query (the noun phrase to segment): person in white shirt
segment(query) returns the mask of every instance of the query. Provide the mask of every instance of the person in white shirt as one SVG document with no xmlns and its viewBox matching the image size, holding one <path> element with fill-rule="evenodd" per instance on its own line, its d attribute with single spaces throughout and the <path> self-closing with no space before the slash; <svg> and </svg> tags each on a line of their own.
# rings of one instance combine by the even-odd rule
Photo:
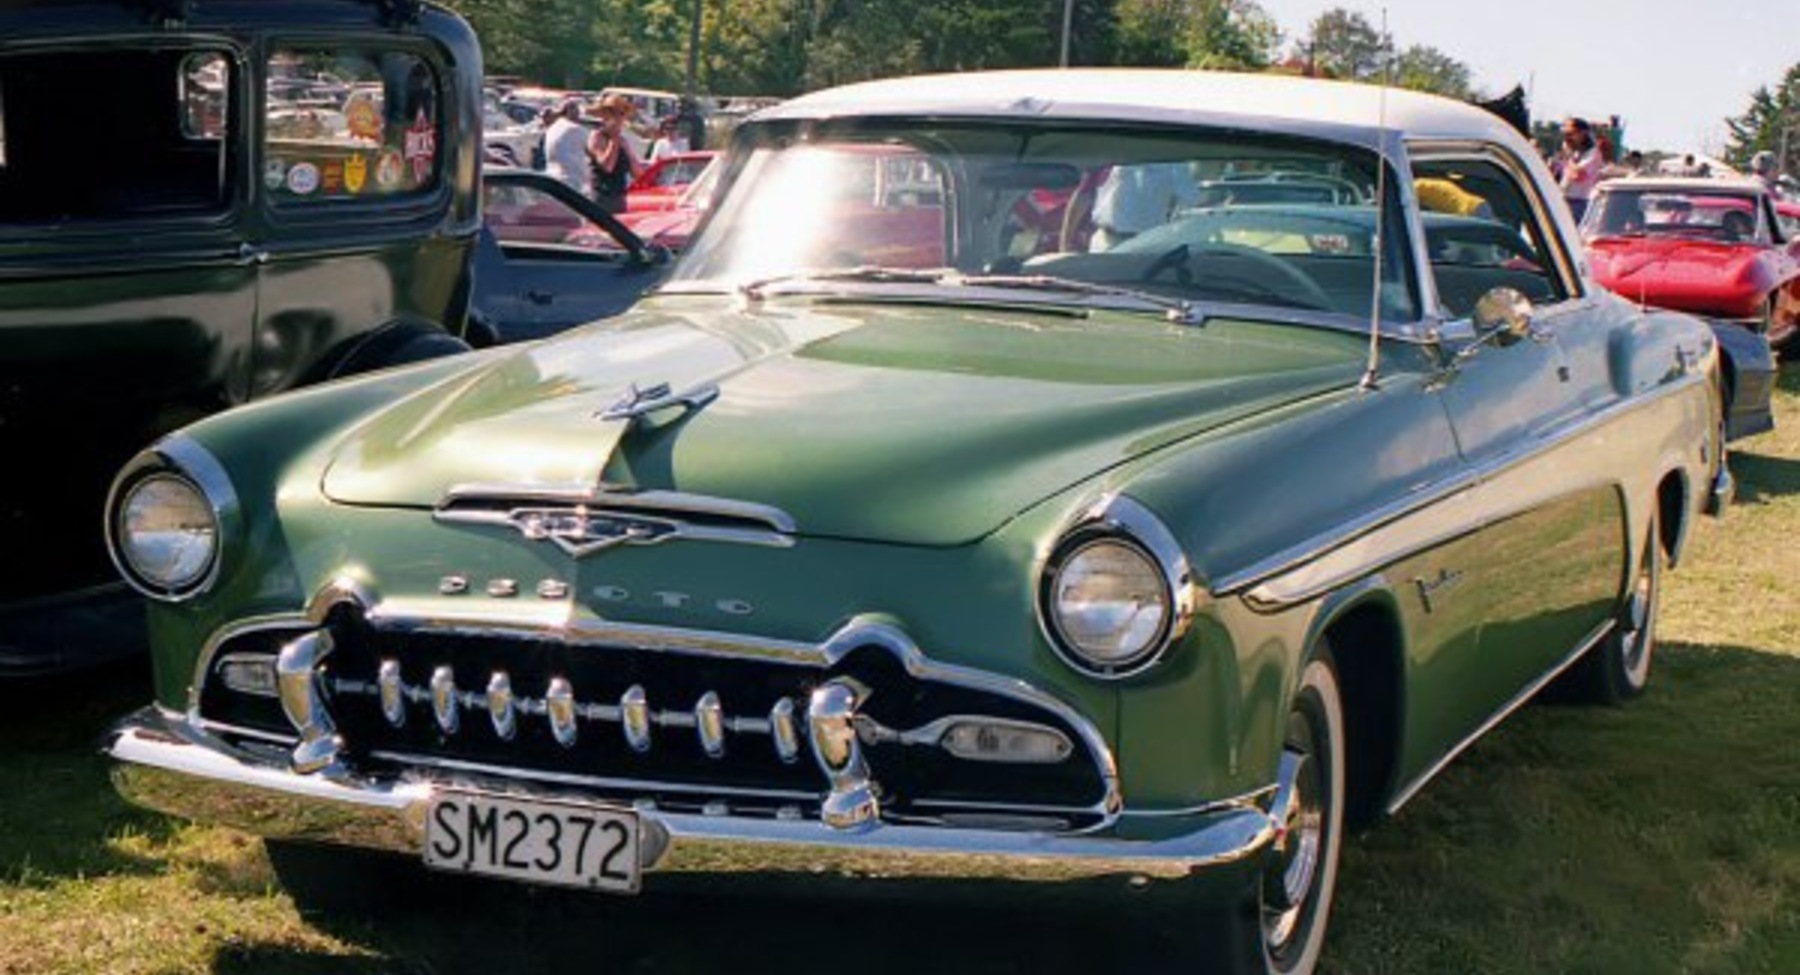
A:
<svg viewBox="0 0 1800 975">
<path fill-rule="evenodd" d="M 653 164 L 661 159 L 689 151 L 686 141 L 678 135 L 677 120 L 672 116 L 661 120 L 657 136 L 650 150 L 648 161 Z"/>
<path fill-rule="evenodd" d="M 546 131 L 544 138 L 545 172 L 585 196 L 590 194 L 590 169 L 586 149 L 588 138 L 587 128 L 581 123 L 582 108 L 579 100 L 569 99 L 562 104 L 557 116 Z"/>
<path fill-rule="evenodd" d="M 1182 163 L 1151 163 L 1114 166 L 1097 189 L 1093 211 L 1095 226 L 1089 249 L 1096 252 L 1108 250 L 1138 234 L 1167 222 L 1179 208 L 1197 204 L 1200 198 L 1199 189 L 1187 165 Z"/>
<path fill-rule="evenodd" d="M 1601 179 L 1606 163 L 1600 152 L 1590 124 L 1582 118 L 1570 118 L 1563 123 L 1563 144 L 1556 161 L 1556 171 L 1563 194 L 1575 221 L 1579 223 L 1584 216 L 1595 187 Z"/>
</svg>

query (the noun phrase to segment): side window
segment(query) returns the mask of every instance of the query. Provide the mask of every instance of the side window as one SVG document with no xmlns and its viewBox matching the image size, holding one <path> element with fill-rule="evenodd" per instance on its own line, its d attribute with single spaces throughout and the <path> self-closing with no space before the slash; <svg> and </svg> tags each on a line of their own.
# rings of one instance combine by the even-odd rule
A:
<svg viewBox="0 0 1800 975">
<path fill-rule="evenodd" d="M 1481 296 L 1494 287 L 1512 287 L 1539 304 L 1555 303 L 1570 297 L 1556 267 L 1550 236 L 1539 220 L 1527 192 L 1505 167 L 1483 158 L 1451 160 L 1429 159 L 1414 163 L 1414 185 L 1430 263 L 1443 311 L 1455 319 L 1469 316 Z"/>
<path fill-rule="evenodd" d="M 264 130 L 264 183 L 278 203 L 300 205 L 320 202 L 401 197 L 427 191 L 437 186 L 441 164 L 439 80 L 428 62 L 412 54 L 394 51 L 292 48 L 275 51 L 269 60 Z"/>
<path fill-rule="evenodd" d="M 238 153 L 228 106 L 235 71 L 233 58 L 224 49 L 158 46 L 144 49 L 119 48 L 8 52 L 0 60 L 0 223 L 104 221 L 209 215 L 225 211 L 231 203 Z"/>
<path fill-rule="evenodd" d="M 512 184 L 490 178 L 483 185 L 483 223 L 502 245 L 566 245 L 602 251 L 625 251 L 623 247 L 601 228 L 588 220 L 572 207 L 549 193 L 530 186 Z"/>
</svg>

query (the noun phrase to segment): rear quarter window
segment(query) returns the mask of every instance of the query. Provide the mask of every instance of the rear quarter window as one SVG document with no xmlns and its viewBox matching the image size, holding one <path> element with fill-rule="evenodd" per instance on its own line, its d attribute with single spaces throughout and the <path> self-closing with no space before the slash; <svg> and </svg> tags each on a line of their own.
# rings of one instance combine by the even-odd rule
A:
<svg viewBox="0 0 1800 975">
<path fill-rule="evenodd" d="M 275 51 L 268 63 L 264 120 L 264 184 L 278 204 L 300 206 L 320 203 L 404 197 L 432 190 L 440 179 L 442 148 L 440 81 L 429 62 L 412 53 L 358 48 L 292 47 Z"/>
</svg>

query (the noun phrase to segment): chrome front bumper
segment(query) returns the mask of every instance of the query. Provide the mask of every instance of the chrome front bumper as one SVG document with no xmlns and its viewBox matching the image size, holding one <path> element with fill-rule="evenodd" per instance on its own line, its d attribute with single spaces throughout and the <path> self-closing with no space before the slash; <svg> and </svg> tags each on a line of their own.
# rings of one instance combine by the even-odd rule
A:
<svg viewBox="0 0 1800 975">
<path fill-rule="evenodd" d="M 644 890 L 719 889 L 724 882 L 796 880 L 815 892 L 825 880 L 843 879 L 851 888 L 886 893 L 913 886 L 932 898 L 946 892 L 1036 891 L 1057 898 L 1128 898 L 1134 912 L 1158 905 L 1186 910 L 1198 902 L 1224 902 L 1248 893 L 1279 833 L 1278 818 L 1251 800 L 1175 815 L 1121 818 L 1108 832 L 1076 835 L 880 823 L 846 831 L 812 821 L 697 815 L 640 808 Z M 387 780 L 301 775 L 288 769 L 283 748 L 261 755 L 193 727 L 183 716 L 148 707 L 119 722 L 105 741 L 116 787 L 128 800 L 154 810 L 275 838 L 333 843 L 419 855 L 422 848 L 426 807 L 434 790 L 452 787 L 570 799 L 570 795 L 491 778 L 412 775 Z"/>
</svg>

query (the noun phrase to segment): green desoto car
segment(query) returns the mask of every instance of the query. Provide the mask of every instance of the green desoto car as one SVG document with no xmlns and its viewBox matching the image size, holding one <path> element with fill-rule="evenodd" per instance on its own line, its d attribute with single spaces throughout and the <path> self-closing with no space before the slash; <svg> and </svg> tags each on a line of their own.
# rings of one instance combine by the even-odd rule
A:
<svg viewBox="0 0 1800 975">
<path fill-rule="evenodd" d="M 116 480 L 107 523 L 118 567 L 149 598 L 157 697 L 108 739 L 120 790 L 145 806 L 260 832 L 288 862 L 334 843 L 406 852 L 439 869 L 622 893 L 801 879 L 811 889 L 1091 899 L 1197 930 L 1227 968 L 1298 974 L 1317 968 L 1344 830 L 1397 809 L 1472 740 L 1557 677 L 1602 702 L 1634 697 L 1648 678 L 1660 568 L 1677 561 L 1696 515 L 1726 502 L 1713 336 L 1697 319 L 1635 307 L 1593 286 L 1556 187 L 1528 144 L 1481 110 L 1431 97 L 1298 79 L 1193 73 L 1077 71 L 913 78 L 819 93 L 764 112 L 736 132 L 719 196 L 670 282 L 624 317 L 546 341 L 376 374 L 248 406 L 189 427 L 150 448 Z M 1225 181 L 1333 188 L 1292 222 L 1196 191 Z M 1418 188 L 1449 183 L 1491 229 L 1428 245 Z"/>
</svg>

